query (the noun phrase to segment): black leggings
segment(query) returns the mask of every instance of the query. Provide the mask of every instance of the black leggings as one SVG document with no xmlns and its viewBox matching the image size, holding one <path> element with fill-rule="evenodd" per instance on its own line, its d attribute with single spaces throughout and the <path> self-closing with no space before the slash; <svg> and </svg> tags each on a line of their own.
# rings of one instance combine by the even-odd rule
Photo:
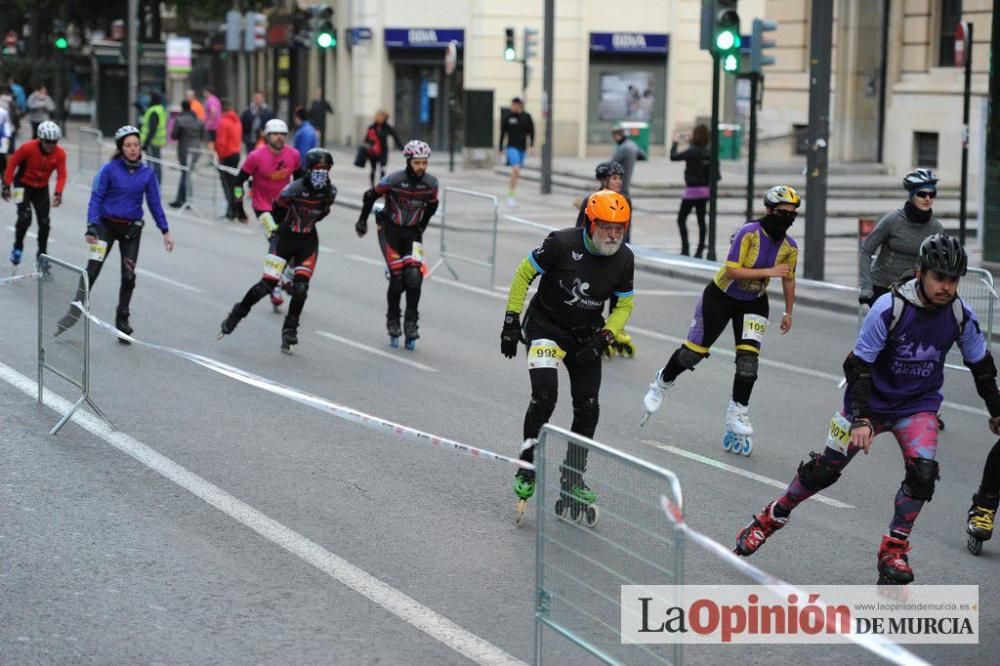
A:
<svg viewBox="0 0 1000 666">
<path fill-rule="evenodd" d="M 50 212 L 50 200 L 48 187 L 37 188 L 33 187 L 24 187 L 23 200 L 17 204 L 17 211 L 14 248 L 22 251 L 24 247 L 24 239 L 31 224 L 32 217 L 31 210 L 33 206 L 38 224 L 37 255 L 47 253 L 47 242 L 50 230 L 49 216 Z"/>
<path fill-rule="evenodd" d="M 734 298 L 722 291 L 713 281 L 706 287 L 696 308 L 686 341 L 671 357 L 663 370 L 662 377 L 665 382 L 674 381 L 684 370 L 692 368 L 689 360 L 685 363 L 685 355 L 689 359 L 692 353 L 707 356 L 709 350 L 723 332 L 727 324 L 731 322 L 736 350 L 737 371 L 734 376 L 732 395 L 734 401 L 747 405 L 756 379 L 756 367 L 762 341 L 753 338 L 763 336 L 763 331 L 753 323 L 761 318 L 767 320 L 769 312 L 769 301 L 766 292 L 757 298 L 747 301 Z M 754 370 L 741 372 L 741 361 L 745 366 L 749 360 Z"/>
<path fill-rule="evenodd" d="M 682 199 L 677 220 L 682 245 L 681 254 L 686 255 L 690 254 L 687 226 L 686 222 L 688 215 L 693 208 L 695 212 L 699 230 L 699 237 L 698 244 L 695 256 L 700 259 L 706 248 L 706 230 L 705 215 L 707 199 Z"/>
<path fill-rule="evenodd" d="M 984 467 L 979 493 L 985 495 L 993 497 L 1000 495 L 1000 440 L 997 440 L 988 454 Z"/>
<path fill-rule="evenodd" d="M 379 177 L 380 179 L 385 176 L 387 163 L 387 156 L 375 156 L 369 155 L 368 159 L 370 164 L 370 179 L 371 187 L 374 188 L 376 183 L 376 177 L 375 177 L 377 165 L 379 169 Z"/>
<path fill-rule="evenodd" d="M 529 350 L 534 340 L 553 340 L 566 354 L 562 362 L 569 374 L 573 413 L 572 431 L 589 438 L 593 438 L 599 418 L 599 394 L 602 370 L 601 359 L 589 364 L 578 364 L 574 358 L 586 340 L 556 332 L 532 319 L 530 313 L 523 329 Z M 530 368 L 531 400 L 525 415 L 523 427 L 523 436 L 525 440 L 537 438 L 541 428 L 549 419 L 555 408 L 558 396 L 558 369 L 554 367 Z M 587 450 L 570 442 L 564 463 L 580 474 L 586 470 Z M 533 462 L 534 453 L 533 447 L 520 452 L 520 459 Z"/>
<path fill-rule="evenodd" d="M 102 224 L 97 227 L 99 245 L 106 243 L 103 254 L 100 259 L 94 258 L 93 251 L 86 267 L 91 291 L 116 241 L 119 245 L 121 276 L 117 313 L 128 316 L 130 302 L 136 281 L 136 267 L 140 244 L 142 227 L 139 225 L 102 220 Z"/>
</svg>

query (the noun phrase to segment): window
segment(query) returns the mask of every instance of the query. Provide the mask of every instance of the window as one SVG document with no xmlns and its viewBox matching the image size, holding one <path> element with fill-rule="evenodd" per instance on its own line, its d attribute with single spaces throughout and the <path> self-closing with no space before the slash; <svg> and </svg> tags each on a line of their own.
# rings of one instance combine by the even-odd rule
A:
<svg viewBox="0 0 1000 666">
<path fill-rule="evenodd" d="M 940 12 L 938 52 L 938 66 L 945 67 L 955 66 L 954 49 L 954 36 L 955 28 L 962 18 L 962 0 L 941 0 Z"/>
<path fill-rule="evenodd" d="M 914 132 L 914 145 L 915 163 L 917 167 L 938 168 L 938 151 L 939 137 L 938 133 L 930 132 Z"/>
</svg>

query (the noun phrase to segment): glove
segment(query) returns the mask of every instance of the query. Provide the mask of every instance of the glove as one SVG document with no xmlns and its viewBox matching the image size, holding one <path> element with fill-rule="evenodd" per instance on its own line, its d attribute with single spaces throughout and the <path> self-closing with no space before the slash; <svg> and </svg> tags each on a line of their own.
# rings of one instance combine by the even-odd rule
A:
<svg viewBox="0 0 1000 666">
<path fill-rule="evenodd" d="M 989 420 L 989 430 L 995 435 L 1000 435 L 1000 416 L 995 417 L 991 417 Z"/>
<path fill-rule="evenodd" d="M 5 184 L 2 189 L 2 198 L 8 202 L 11 198 L 11 189 L 10 185 Z"/>
<path fill-rule="evenodd" d="M 61 206 L 62 200 L 62 192 L 56 192 L 53 196 L 52 206 L 57 207 Z"/>
<path fill-rule="evenodd" d="M 273 215 L 269 212 L 263 212 L 258 220 L 264 229 L 267 236 L 269 239 L 278 229 L 278 225 L 274 219 Z"/>
<path fill-rule="evenodd" d="M 501 352 L 508 359 L 516 357 L 517 348 L 518 344 L 524 342 L 518 313 L 509 310 L 505 315 L 501 336 Z"/>
<path fill-rule="evenodd" d="M 367 220 L 363 218 L 359 218 L 355 226 L 355 231 L 359 237 L 364 237 L 367 232 Z"/>
<path fill-rule="evenodd" d="M 589 365 L 599 360 L 604 353 L 614 341 L 614 336 L 612 332 L 606 329 L 602 329 L 595 334 L 591 340 L 584 344 L 577 352 L 575 356 L 575 361 L 580 365 Z"/>
</svg>

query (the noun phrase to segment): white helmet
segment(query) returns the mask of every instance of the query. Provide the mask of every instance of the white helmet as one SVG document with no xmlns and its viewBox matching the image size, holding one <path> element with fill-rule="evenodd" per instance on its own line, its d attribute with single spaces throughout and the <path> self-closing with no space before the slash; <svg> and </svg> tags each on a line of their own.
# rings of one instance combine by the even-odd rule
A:
<svg viewBox="0 0 1000 666">
<path fill-rule="evenodd" d="M 275 133 L 284 134 L 288 134 L 289 132 L 287 125 L 283 120 L 275 118 L 270 120 L 265 124 L 264 131 L 264 135 Z"/>
<path fill-rule="evenodd" d="M 114 139 L 117 147 L 120 149 L 125 138 L 131 135 L 138 137 L 141 137 L 141 133 L 139 129 L 131 125 L 126 125 L 121 127 L 115 132 Z"/>
<path fill-rule="evenodd" d="M 415 139 L 408 142 L 403 149 L 403 155 L 407 160 L 412 159 L 428 159 L 431 154 L 431 148 L 426 142 L 416 139 Z"/>
<path fill-rule="evenodd" d="M 44 141 L 59 141 L 62 137 L 62 133 L 59 125 L 52 121 L 44 121 L 37 127 L 37 138 Z"/>
</svg>

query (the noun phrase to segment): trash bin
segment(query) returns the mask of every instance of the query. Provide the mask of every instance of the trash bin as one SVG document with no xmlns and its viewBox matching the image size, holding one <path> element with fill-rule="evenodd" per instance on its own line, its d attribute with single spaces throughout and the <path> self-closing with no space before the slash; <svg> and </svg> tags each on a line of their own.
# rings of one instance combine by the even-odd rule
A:
<svg viewBox="0 0 1000 666">
<path fill-rule="evenodd" d="M 737 124 L 719 124 L 719 160 L 738 160 L 740 157 L 743 135 L 743 131 L 741 126 Z"/>
<path fill-rule="evenodd" d="M 633 140 L 644 153 L 649 154 L 650 131 L 648 122 L 634 121 L 624 121 L 616 123 L 615 127 L 624 130 L 625 134 Z"/>
</svg>

